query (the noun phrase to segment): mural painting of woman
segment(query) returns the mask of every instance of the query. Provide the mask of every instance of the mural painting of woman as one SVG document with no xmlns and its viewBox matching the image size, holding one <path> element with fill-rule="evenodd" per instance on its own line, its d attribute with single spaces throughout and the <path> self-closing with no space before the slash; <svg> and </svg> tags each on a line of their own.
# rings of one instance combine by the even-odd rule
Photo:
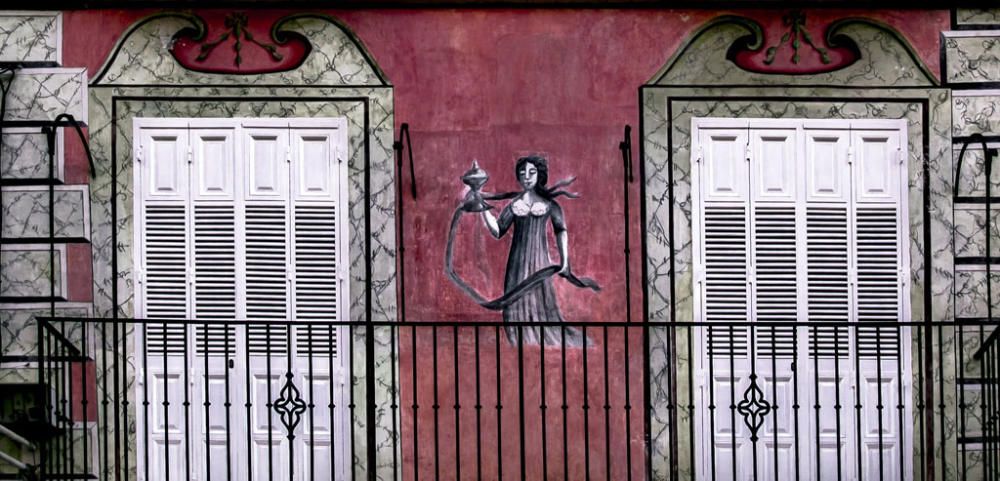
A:
<svg viewBox="0 0 1000 481">
<path fill-rule="evenodd" d="M 556 297 L 554 282 L 557 277 L 569 281 L 573 286 L 599 291 L 600 287 L 594 280 L 573 275 L 570 263 L 568 231 L 562 208 L 556 199 L 561 196 L 576 198 L 576 194 L 559 189 L 572 183 L 575 179 L 569 178 L 548 186 L 548 160 L 538 154 L 519 158 L 515 166 L 515 172 L 522 191 L 497 194 L 479 192 L 488 177 L 476 164 L 463 176 L 463 180 L 470 188 L 463 203 L 457 210 L 453 218 L 446 258 L 448 274 L 454 282 L 481 305 L 489 309 L 502 310 L 506 335 L 511 344 L 517 345 L 520 338 L 526 344 L 562 345 L 564 335 L 566 346 L 581 347 L 593 344 L 575 327 L 559 325 L 564 322 Z M 463 281 L 452 269 L 452 255 L 455 230 L 462 213 L 478 213 L 489 233 L 497 240 L 510 233 L 512 240 L 506 264 L 503 296 L 493 300 L 487 300 Z M 558 247 L 559 264 L 553 263 L 550 257 L 548 229 L 550 224 Z M 496 217 L 491 211 L 493 207 L 484 200 L 511 200 Z M 529 326 L 537 323 L 546 323 L 546 326 Z"/>
</svg>

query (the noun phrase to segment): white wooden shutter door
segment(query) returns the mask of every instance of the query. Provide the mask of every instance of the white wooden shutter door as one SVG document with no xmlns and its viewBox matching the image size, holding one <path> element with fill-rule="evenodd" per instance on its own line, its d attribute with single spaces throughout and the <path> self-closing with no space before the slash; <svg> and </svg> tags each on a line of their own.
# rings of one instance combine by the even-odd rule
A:
<svg viewBox="0 0 1000 481">
<path fill-rule="evenodd" d="M 908 409 L 902 413 L 895 407 L 900 405 L 900 395 L 908 390 L 899 375 L 898 363 L 905 362 L 901 357 L 904 353 L 900 329 L 893 325 L 903 319 L 904 296 L 903 271 L 904 256 L 902 238 L 905 229 L 902 223 L 902 197 L 905 193 L 905 167 L 900 132 L 896 130 L 865 130 L 853 132 L 852 145 L 854 153 L 856 239 L 855 244 L 856 279 L 855 283 L 856 319 L 861 322 L 887 322 L 891 327 L 859 329 L 857 344 L 861 363 L 861 402 L 865 407 L 862 417 L 862 462 L 865 478 L 909 479 L 912 473 L 900 471 L 900 449 L 909 452 L 908 441 L 900 432 L 901 418 L 909 421 Z"/>
<path fill-rule="evenodd" d="M 766 400 L 780 410 L 769 413 L 758 434 L 757 463 L 762 479 L 791 479 L 805 476 L 822 480 L 838 478 L 837 465 L 846 466 L 842 474 L 849 477 L 911 479 L 912 474 L 904 461 L 913 448 L 909 434 L 909 386 L 903 383 L 909 370 L 908 332 L 895 324 L 906 319 L 905 165 L 902 161 L 905 130 L 901 123 L 875 128 L 861 128 L 853 122 L 769 121 L 730 122 L 710 118 L 695 127 L 692 209 L 696 320 L 708 322 L 772 322 L 825 323 L 808 329 L 756 328 L 752 347 L 748 329 L 711 327 L 700 330 L 700 398 L 699 425 L 703 427 L 701 478 L 714 474 L 717 479 L 748 479 L 751 464 L 750 431 L 733 408 L 743 397 L 753 371 Z M 893 323 L 883 328 L 834 327 L 856 321 Z M 794 422 L 800 426 L 796 443 Z"/>
<path fill-rule="evenodd" d="M 344 320 L 341 308 L 342 304 L 343 267 L 340 263 L 343 243 L 344 222 L 337 221 L 343 217 L 341 180 L 346 177 L 346 167 L 338 153 L 345 150 L 346 132 L 342 130 L 293 128 L 290 132 L 293 227 L 292 231 L 293 267 L 292 287 L 293 317 L 298 323 L 295 334 L 296 366 L 298 378 L 309 386 L 307 394 L 313 407 L 306 411 L 299 429 L 311 435 L 298 437 L 296 471 L 306 480 L 310 473 L 334 473 L 334 459 L 340 458 L 339 469 L 343 472 L 344 458 L 335 451 L 344 447 L 343 437 L 337 447 L 337 428 L 343 428 L 343 422 L 337 423 L 330 405 L 345 406 L 338 358 L 338 341 L 342 328 L 328 323 Z"/>
<path fill-rule="evenodd" d="M 197 383 L 192 386 L 192 430 L 198 443 L 193 447 L 196 461 L 211 479 L 225 479 L 227 475 L 227 456 L 235 475 L 240 476 L 243 471 L 238 460 L 245 458 L 240 449 L 242 443 L 234 442 L 245 438 L 243 423 L 235 422 L 243 412 L 238 408 L 244 404 L 242 389 L 233 389 L 244 380 L 242 371 L 228 361 L 237 359 L 242 350 L 236 327 L 227 322 L 241 317 L 242 290 L 242 250 L 237 240 L 242 229 L 239 217 L 243 205 L 236 201 L 237 178 L 235 129 L 192 128 L 190 132 L 190 160 L 192 220 L 193 308 L 195 318 L 206 323 L 193 325 L 193 357 L 190 369 Z M 226 408 L 227 403 L 234 407 Z"/>
<path fill-rule="evenodd" d="M 847 327 L 830 327 L 852 321 L 851 266 L 850 248 L 852 235 L 850 199 L 850 135 L 847 129 L 807 129 L 805 133 L 805 184 L 807 190 L 803 200 L 806 212 L 803 227 L 805 234 L 804 260 L 805 274 L 805 322 L 824 323 L 828 326 L 814 327 L 801 333 L 800 339 L 809 345 L 803 345 L 803 369 L 799 381 L 805 383 L 803 397 L 810 408 L 802 411 L 810 442 L 804 444 L 802 454 L 810 459 L 808 475 L 825 479 L 836 479 L 838 471 L 823 466 L 852 465 L 855 454 L 853 419 L 851 410 L 835 407 L 851 405 L 853 376 L 850 347 L 853 333 Z"/>
<path fill-rule="evenodd" d="M 245 186 L 246 316 L 254 323 L 246 331 L 251 386 L 249 402 L 253 405 L 250 426 L 253 451 L 250 456 L 252 479 L 267 479 L 267 472 L 286 473 L 289 460 L 286 435 L 277 415 L 268 407 L 279 395 L 288 366 L 287 359 L 290 340 L 285 322 L 290 318 L 291 304 L 289 300 L 291 276 L 289 190 L 288 127 L 269 128 L 242 128 L 243 159 Z M 281 321 L 283 324 L 267 325 L 267 321 Z"/>
<path fill-rule="evenodd" d="M 165 328 L 151 323 L 142 340 L 152 360 L 145 366 L 150 385 L 150 420 L 139 412 L 139 421 L 150 425 L 149 481 L 182 478 L 186 472 L 185 436 L 190 438 L 191 476 L 226 479 L 228 455 L 235 478 L 267 479 L 269 473 L 287 473 L 290 462 L 295 464 L 296 479 L 341 479 L 350 467 L 343 436 L 349 421 L 340 348 L 341 328 L 330 323 L 345 320 L 346 224 L 346 121 L 300 122 L 324 128 L 289 128 L 289 121 L 255 120 L 249 127 L 240 121 L 177 120 L 171 128 L 137 128 L 137 255 L 142 259 L 137 270 L 137 312 L 140 317 L 204 320 L 186 329 L 181 323 Z M 290 366 L 293 381 L 310 406 L 296 430 L 294 461 L 290 459 L 287 432 L 271 407 L 283 386 Z M 235 318 L 257 323 L 247 328 L 224 324 Z M 189 395 L 189 424 L 185 425 L 184 402 Z"/>
<path fill-rule="evenodd" d="M 136 209 L 142 209 L 137 228 L 141 233 L 137 314 L 141 317 L 157 319 L 185 319 L 190 316 L 189 301 L 188 220 L 189 214 L 187 152 L 188 138 L 186 129 L 153 129 L 141 131 L 136 167 L 138 177 Z M 187 428 L 184 423 L 183 406 L 184 376 L 183 353 L 186 348 L 187 336 L 182 325 L 148 324 L 144 334 L 147 356 L 151 361 L 141 381 L 148 383 L 149 402 L 154 406 L 145 422 L 149 433 L 148 460 L 152 472 L 169 473 L 171 479 L 180 479 L 185 471 L 184 438 Z"/>
<path fill-rule="evenodd" d="M 801 188 L 798 181 L 798 157 L 799 133 L 797 128 L 750 129 L 750 175 L 751 243 L 752 249 L 749 259 L 752 296 L 751 317 L 752 322 L 795 322 L 798 317 L 797 240 L 797 197 Z M 791 367 L 794 360 L 796 330 L 792 327 L 756 328 L 753 338 L 756 342 L 755 363 L 750 370 L 757 375 L 759 385 L 767 399 L 783 413 L 791 413 L 795 392 Z M 791 415 L 774 415 L 767 417 L 758 432 L 757 464 L 764 479 L 794 479 L 795 453 L 794 420 Z M 737 392 L 742 400 L 743 390 Z"/>
<path fill-rule="evenodd" d="M 748 190 L 747 130 L 706 129 L 701 132 L 700 150 L 696 175 L 703 193 L 702 202 L 695 207 L 698 211 L 696 228 L 700 234 L 698 246 L 702 266 L 698 276 L 701 283 L 702 310 L 699 314 L 705 322 L 745 322 L 749 320 L 750 298 L 749 280 L 750 231 Z M 705 384 L 701 390 L 704 399 L 712 398 L 719 409 L 708 410 L 703 424 L 712 435 L 705 444 L 704 456 L 712 456 L 722 480 L 750 462 L 750 447 L 748 431 L 740 416 L 720 407 L 736 404 L 746 387 L 748 374 L 748 330 L 744 327 L 720 327 L 706 327 L 700 331 L 706 343 L 707 366 L 703 366 L 702 373 Z"/>
</svg>

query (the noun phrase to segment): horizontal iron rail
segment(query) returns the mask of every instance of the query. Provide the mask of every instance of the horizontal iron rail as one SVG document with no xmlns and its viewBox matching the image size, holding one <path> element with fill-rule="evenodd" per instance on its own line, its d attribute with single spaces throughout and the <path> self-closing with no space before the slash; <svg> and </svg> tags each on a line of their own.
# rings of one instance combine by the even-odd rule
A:
<svg viewBox="0 0 1000 481">
<path fill-rule="evenodd" d="M 804 322 L 782 321 L 685 322 L 648 322 L 600 321 L 565 322 L 556 321 L 544 322 L 527 322 L 523 323 L 496 321 L 411 321 L 407 322 L 385 321 L 366 321 L 308 320 L 258 320 L 236 319 L 231 320 L 203 319 L 111 318 L 65 317 L 37 316 L 37 320 L 44 323 L 65 322 L 168 324 L 203 325 L 207 324 L 254 325 L 268 324 L 273 326 L 328 325 L 359 327 L 424 327 L 494 327 L 498 326 L 549 327 L 565 326 L 570 327 L 586 326 L 591 327 L 719 327 L 735 326 L 782 327 L 953 327 L 959 325 L 983 325 L 1000 324 L 1000 318 L 989 320 L 985 318 L 966 318 L 960 322 L 956 321 L 949 322 L 941 321 L 924 322 L 918 321 L 899 322 L 893 321 L 864 321 L 850 322 L 816 321 Z"/>
</svg>

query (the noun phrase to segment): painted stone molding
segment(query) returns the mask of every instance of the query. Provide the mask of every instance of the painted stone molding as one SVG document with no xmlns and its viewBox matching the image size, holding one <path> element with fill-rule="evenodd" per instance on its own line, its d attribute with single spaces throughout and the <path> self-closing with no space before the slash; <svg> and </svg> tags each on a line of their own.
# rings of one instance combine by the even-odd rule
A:
<svg viewBox="0 0 1000 481">
<path fill-rule="evenodd" d="M 49 175 L 49 156 L 46 137 L 39 128 L 9 127 L 2 130 L 4 134 L 0 138 L 0 177 L 5 179 L 34 180 L 47 180 Z M 54 156 L 53 177 L 58 180 L 62 180 L 64 171 L 63 129 L 57 129 Z"/>
<path fill-rule="evenodd" d="M 980 144 L 972 141 L 968 146 L 956 181 L 958 195 L 965 196 L 986 196 L 984 155 Z M 994 167 L 991 173 L 991 194 L 995 195 L 1000 194 L 1000 169 Z M 961 144 L 956 144 L 953 149 L 953 153 L 956 170 L 960 159 L 961 151 Z M 987 143 L 987 148 L 1000 149 L 1000 143 Z M 998 162 L 994 156 L 994 163 Z"/>
<path fill-rule="evenodd" d="M 995 26 L 1000 25 L 1000 8 L 958 8 L 955 12 L 955 24 L 965 26 Z"/>
<path fill-rule="evenodd" d="M 36 353 L 37 345 L 37 326 L 34 321 L 35 317 L 52 315 L 50 303 L 31 303 L 27 304 L 0 304 L 0 351 L 7 355 L 32 355 Z M 55 308 L 55 316 L 90 318 L 92 311 L 90 303 L 58 302 Z M 73 323 L 73 328 L 63 332 L 69 332 L 70 339 L 82 341 L 82 337 L 79 323 Z"/>
<path fill-rule="evenodd" d="M 234 84 L 342 86 L 350 85 L 359 86 L 388 85 L 387 79 L 360 42 L 338 21 L 328 16 L 316 14 L 297 14 L 278 20 L 272 30 L 272 38 L 300 37 L 311 47 L 300 64 L 276 70 L 268 69 L 265 73 L 248 71 L 249 69 L 212 73 L 197 71 L 190 68 L 196 61 L 199 49 L 185 47 L 188 41 L 194 42 L 200 34 L 181 42 L 194 32 L 205 32 L 205 21 L 194 15 L 182 13 L 163 13 L 148 17 L 136 23 L 122 36 L 130 42 L 121 42 L 92 81 L 92 85 L 205 85 Z M 243 78 L 233 78 L 232 74 L 249 73 Z M 180 58 L 190 58 L 191 64 L 182 64 Z M 162 61 L 168 55 L 171 61 Z"/>
<path fill-rule="evenodd" d="M 936 86 L 938 82 L 909 44 L 893 28 L 874 20 L 863 18 L 849 18 L 836 21 L 826 29 L 825 40 L 831 60 L 830 64 L 823 64 L 818 57 L 815 62 L 823 70 L 779 69 L 765 64 L 764 36 L 761 26 L 752 20 L 735 16 L 721 16 L 709 21 L 692 33 L 668 62 L 648 83 L 662 85 L 768 85 L 806 83 L 813 85 L 890 87 L 909 86 Z M 743 61 L 739 64 L 736 59 L 760 56 L 758 67 L 751 68 Z M 848 62 L 835 56 L 851 50 L 856 53 L 856 61 Z M 787 66 L 796 66 L 789 60 Z"/>
<path fill-rule="evenodd" d="M 19 298 L 25 298 L 48 297 L 51 291 L 52 281 L 54 279 L 54 291 L 57 298 L 65 299 L 66 295 L 65 289 L 67 277 L 66 251 L 64 245 L 56 245 L 55 254 L 52 258 L 54 263 L 50 262 L 49 245 L 31 244 L 6 244 L 0 250 L 0 262 L 4 266 L 0 278 L 0 297 L 15 301 Z M 55 271 L 54 277 L 50 277 L 53 270 Z"/>
<path fill-rule="evenodd" d="M 302 64 L 313 48 L 308 39 L 298 32 L 285 29 L 285 20 L 276 22 L 268 31 L 253 23 L 246 12 L 230 12 L 222 20 L 222 25 L 213 25 L 212 18 L 193 17 L 198 28 L 185 29 L 177 34 L 170 50 L 176 60 L 186 68 L 203 73 L 254 74 L 294 70 Z"/>
<path fill-rule="evenodd" d="M 0 11 L 0 62 L 17 62 L 25 64 L 56 66 L 62 62 L 62 14 L 58 12 Z"/>
<path fill-rule="evenodd" d="M 945 80 L 950 83 L 974 83 L 995 82 L 1000 80 L 1000 31 L 956 31 L 954 32 L 944 32 L 944 54 Z"/>
<path fill-rule="evenodd" d="M 754 33 L 733 44 L 727 55 L 739 68 L 753 72 L 769 74 L 788 74 L 792 75 L 811 74 L 834 71 L 848 66 L 859 60 L 860 54 L 857 46 L 850 37 L 838 36 L 835 25 L 827 26 L 825 37 L 814 37 L 807 25 L 807 19 L 803 12 L 796 10 L 783 15 L 782 22 L 786 30 L 776 42 L 761 52 L 765 36 L 760 26 L 752 22 L 747 25 Z"/>
<path fill-rule="evenodd" d="M 51 120 L 62 114 L 69 114 L 86 125 L 88 112 L 87 99 L 87 73 L 85 68 L 27 68 L 16 71 L 6 98 L 7 104 L 4 120 Z M 3 80 L 7 81 L 6 75 Z"/>
<path fill-rule="evenodd" d="M 3 213 L 2 234 L 5 239 L 28 239 L 47 238 L 49 234 L 49 191 L 47 186 L 26 186 L 12 187 L 2 187 L 3 196 L 2 215 Z M 54 196 L 55 215 L 53 236 L 63 239 L 88 239 L 90 235 L 90 222 L 89 189 L 87 185 L 55 186 Z"/>
<path fill-rule="evenodd" d="M 971 90 L 967 91 L 954 91 L 953 96 L 953 124 L 952 135 L 957 136 L 967 136 L 975 133 L 979 133 L 987 136 L 1000 135 L 1000 90 Z"/>
</svg>

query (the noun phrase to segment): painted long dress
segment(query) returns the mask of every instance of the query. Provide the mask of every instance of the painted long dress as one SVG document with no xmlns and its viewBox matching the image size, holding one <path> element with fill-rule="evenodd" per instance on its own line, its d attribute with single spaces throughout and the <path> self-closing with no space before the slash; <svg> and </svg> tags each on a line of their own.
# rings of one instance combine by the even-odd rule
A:
<svg viewBox="0 0 1000 481">
<path fill-rule="evenodd" d="M 522 281 L 537 271 L 555 264 L 550 257 L 546 228 L 550 221 L 556 235 L 567 230 L 561 207 L 555 201 L 542 201 L 529 205 L 520 196 L 505 207 L 498 220 L 501 237 L 513 225 L 513 237 L 506 267 L 504 293 L 509 292 Z M 503 310 L 503 318 L 508 339 L 512 344 L 518 345 L 519 336 L 527 344 L 561 345 L 564 329 L 566 346 L 583 346 L 585 341 L 580 330 L 570 326 L 518 327 L 513 324 L 529 324 L 539 322 L 563 322 L 553 284 L 553 278 L 549 278 L 526 293 Z"/>
</svg>

